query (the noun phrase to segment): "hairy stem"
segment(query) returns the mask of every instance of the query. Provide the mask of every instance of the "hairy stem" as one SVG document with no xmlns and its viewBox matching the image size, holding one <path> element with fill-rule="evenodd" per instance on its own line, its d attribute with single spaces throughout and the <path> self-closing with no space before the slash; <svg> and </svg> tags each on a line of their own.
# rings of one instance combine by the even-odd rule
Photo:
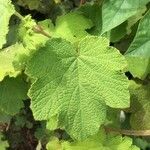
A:
<svg viewBox="0 0 150 150">
<path fill-rule="evenodd" d="M 21 14 L 16 11 L 15 11 L 14 15 L 17 16 L 22 22 L 24 19 L 24 18 Z"/>
<path fill-rule="evenodd" d="M 108 132 L 109 134 L 109 132 L 121 134 L 131 136 L 150 136 L 150 130 L 132 130 L 118 129 L 108 127 L 104 127 L 106 132 Z"/>
<path fill-rule="evenodd" d="M 37 25 L 33 27 L 33 31 L 37 33 L 39 33 L 49 38 L 51 38 L 51 36 L 46 32 L 44 30 L 40 25 Z"/>
</svg>

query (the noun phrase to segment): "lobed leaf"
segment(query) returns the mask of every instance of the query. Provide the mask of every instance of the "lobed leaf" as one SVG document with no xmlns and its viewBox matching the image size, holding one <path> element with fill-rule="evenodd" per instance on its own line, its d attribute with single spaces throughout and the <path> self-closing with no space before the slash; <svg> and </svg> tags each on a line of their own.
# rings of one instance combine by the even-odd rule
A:
<svg viewBox="0 0 150 150">
<path fill-rule="evenodd" d="M 87 33 L 86 29 L 90 29 L 93 25 L 92 21 L 89 19 L 85 17 L 85 16 L 78 12 L 72 12 L 65 15 L 58 17 L 56 21 L 55 26 L 52 24 L 51 20 L 47 20 L 43 22 L 40 22 L 41 26 L 43 23 L 43 27 L 46 27 L 47 25 L 46 31 L 50 31 L 49 32 L 52 37 L 60 37 L 72 42 L 76 42 L 80 40 L 84 37 L 88 35 L 88 31 Z"/>
<path fill-rule="evenodd" d="M 76 47 L 71 43 L 61 39 L 52 39 L 47 42 L 46 46 L 40 49 L 35 54 L 32 59 L 28 63 L 26 72 L 28 76 L 36 80 L 32 85 L 29 91 L 29 97 L 32 99 L 31 104 L 31 108 L 33 112 L 35 119 L 40 120 L 46 120 L 58 114 L 61 126 L 64 126 L 67 131 L 73 138 L 78 139 L 84 139 L 91 135 L 95 134 L 98 130 L 100 126 L 105 121 L 107 105 L 111 107 L 118 108 L 124 108 L 129 107 L 129 102 L 128 81 L 123 72 L 122 71 L 126 65 L 125 59 L 123 57 L 115 48 L 109 47 L 109 42 L 107 39 L 100 37 L 89 36 L 80 41 Z"/>
<path fill-rule="evenodd" d="M 23 100 L 27 99 L 27 93 L 28 87 L 26 83 L 25 83 L 21 77 L 16 77 L 18 78 L 6 78 L 1 82 L 0 83 L 0 109 L 8 114 L 13 115 L 19 112 L 20 108 L 24 107 L 23 106 Z"/>
</svg>

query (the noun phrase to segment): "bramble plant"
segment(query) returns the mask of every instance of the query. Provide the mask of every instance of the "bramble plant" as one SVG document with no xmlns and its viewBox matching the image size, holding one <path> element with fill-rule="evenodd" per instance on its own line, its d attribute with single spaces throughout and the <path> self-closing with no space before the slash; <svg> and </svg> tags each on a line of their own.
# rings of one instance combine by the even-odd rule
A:
<svg viewBox="0 0 150 150">
<path fill-rule="evenodd" d="M 0 149 L 43 150 L 43 149 L 52 150 L 138 150 L 142 149 L 145 150 L 149 147 L 150 127 L 150 80 L 149 76 L 150 70 L 150 0 L 88 0 L 90 1 L 77 0 L 0 0 L 0 79 Z"/>
</svg>

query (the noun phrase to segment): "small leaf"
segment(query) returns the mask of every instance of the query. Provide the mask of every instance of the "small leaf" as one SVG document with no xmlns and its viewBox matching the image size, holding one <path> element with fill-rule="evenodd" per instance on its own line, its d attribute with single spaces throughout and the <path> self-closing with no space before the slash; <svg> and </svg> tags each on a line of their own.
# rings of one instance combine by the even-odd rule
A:
<svg viewBox="0 0 150 150">
<path fill-rule="evenodd" d="M 29 55 L 29 51 L 28 51 L 20 44 L 16 43 L 16 44 L 4 49 L 1 51 L 0 52 L 0 81 L 2 81 L 3 80 L 5 76 L 9 75 L 11 77 L 16 77 L 19 73 L 20 75 L 20 73 L 24 67 L 23 67 L 25 64 L 27 58 L 25 58 Z"/>
<path fill-rule="evenodd" d="M 51 139 L 51 141 L 46 145 L 46 149 L 49 150 L 63 150 L 60 142 L 59 139 L 58 139 L 54 137 L 55 138 Z"/>
<path fill-rule="evenodd" d="M 3 139 L 3 135 L 4 134 L 0 133 L 0 150 L 6 150 L 9 146 L 8 141 L 4 140 Z"/>
<path fill-rule="evenodd" d="M 30 15 L 26 16 L 25 15 L 24 19 L 19 26 L 18 37 L 19 42 L 21 42 L 25 48 L 29 50 L 31 52 L 32 52 L 38 49 L 39 47 L 44 45 L 49 38 L 39 33 L 34 32 L 33 29 L 37 24 L 36 24 L 35 20 L 32 19 Z"/>
<path fill-rule="evenodd" d="M 27 99 L 27 93 L 28 87 L 26 83 L 25 83 L 21 77 L 16 77 L 18 78 L 6 78 L 1 82 L 0 83 L 0 109 L 8 114 L 13 115 L 19 112 L 20 108 L 24 107 L 23 106 L 23 100 Z"/>
<path fill-rule="evenodd" d="M 54 130 L 58 128 L 58 116 L 57 115 L 52 117 L 48 120 L 47 121 L 46 128 L 49 130 Z"/>
</svg>

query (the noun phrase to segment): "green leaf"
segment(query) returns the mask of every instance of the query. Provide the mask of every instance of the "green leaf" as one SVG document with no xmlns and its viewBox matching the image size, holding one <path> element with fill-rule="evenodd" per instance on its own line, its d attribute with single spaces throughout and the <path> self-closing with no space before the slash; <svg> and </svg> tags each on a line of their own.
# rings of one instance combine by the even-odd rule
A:
<svg viewBox="0 0 150 150">
<path fill-rule="evenodd" d="M 149 31 L 150 25 L 150 11 L 148 11 L 146 15 L 144 17 L 140 22 L 137 33 L 134 39 L 126 53 L 125 56 L 128 62 L 129 70 L 133 75 L 134 77 L 138 77 L 139 78 L 144 79 L 150 71 L 150 53 L 149 49 L 150 45 L 150 29 Z"/>
<path fill-rule="evenodd" d="M 124 57 L 114 48 L 109 46 L 109 42 L 107 39 L 100 37 L 88 36 L 79 42 L 76 46 L 64 40 L 60 39 L 53 39 L 48 41 L 45 47 L 38 50 L 28 64 L 26 72 L 28 76 L 37 80 L 33 83 L 29 92 L 29 97 L 32 99 L 31 104 L 31 108 L 33 112 L 34 117 L 38 120 L 46 120 L 58 114 L 59 116 L 59 121 L 61 124 L 73 138 L 80 139 L 84 139 L 91 135 L 95 134 L 98 130 L 100 126 L 105 120 L 106 114 L 107 105 L 111 107 L 118 108 L 122 108 L 129 107 L 129 102 L 128 81 L 124 74 L 122 70 L 126 67 L 126 63 Z"/>
<path fill-rule="evenodd" d="M 102 30 L 102 34 L 110 30 L 119 25 L 125 21 L 129 18 L 134 15 L 141 9 L 150 1 L 148 0 L 135 0 L 137 1 L 129 0 L 105 0 L 103 4 L 102 11 L 102 23 L 103 21 Z"/>
<path fill-rule="evenodd" d="M 58 116 L 57 115 L 52 117 L 48 120 L 47 121 L 46 128 L 49 130 L 54 130 L 58 128 Z"/>
<path fill-rule="evenodd" d="M 74 142 L 70 143 L 65 141 L 65 142 L 60 141 L 56 138 L 53 138 L 47 145 L 47 150 L 140 150 L 139 148 L 132 144 L 132 139 L 128 137 L 123 137 L 119 135 L 111 134 L 105 134 L 105 132 L 104 131 L 100 131 L 99 133 L 81 142 Z"/>
<path fill-rule="evenodd" d="M 1 132 L 0 135 L 0 150 L 6 150 L 9 146 L 8 142 L 5 140 L 3 140 L 3 136 Z"/>
<path fill-rule="evenodd" d="M 8 27 L 10 18 L 14 13 L 15 11 L 13 5 L 12 5 L 10 0 L 1 0 L 0 3 L 0 15 L 1 13 L 0 20 L 0 28 L 1 26 L 0 33 L 0 50 L 2 47 L 6 42 L 6 36 L 8 32 Z"/>
<path fill-rule="evenodd" d="M 143 83 L 143 85 L 138 83 L 138 84 L 132 81 L 130 84 L 131 101 L 131 108 L 130 108 L 132 113 L 131 116 L 130 122 L 133 129 L 142 130 L 144 130 L 149 129 L 150 123 L 149 116 L 150 118 L 150 91 L 149 93 L 150 89 L 150 85 L 149 83 L 144 85 Z"/>
<path fill-rule="evenodd" d="M 89 31 L 92 35 L 99 35 L 101 34 L 102 26 L 102 7 L 101 5 L 97 5 L 97 4 L 92 5 L 88 3 L 86 3 L 86 4 L 82 6 L 77 10 L 83 13 L 82 14 L 91 20 L 92 20 L 93 24 L 92 30 L 91 28 Z"/>
<path fill-rule="evenodd" d="M 26 58 L 29 54 L 29 52 L 20 44 L 16 43 L 16 44 L 9 47 L 0 51 L 0 81 L 2 81 L 3 80 L 5 76 L 9 75 L 11 77 L 15 77 L 21 72 L 21 68 L 22 70 L 26 60 Z"/>
<path fill-rule="evenodd" d="M 18 78 L 6 78 L 1 82 L 0 83 L 0 109 L 5 112 L 11 115 L 13 115 L 19 112 L 20 108 L 24 107 L 23 106 L 23 101 L 21 101 L 27 99 L 27 93 L 28 87 L 24 80 L 20 77 L 16 77 Z"/>
<path fill-rule="evenodd" d="M 16 21 L 16 17 L 12 17 L 13 19 L 12 18 L 9 24 L 9 31 L 6 37 L 7 41 L 7 42 L 4 46 L 5 48 L 15 44 L 17 42 L 18 34 L 19 21 L 20 20 Z"/>
<path fill-rule="evenodd" d="M 96 3 L 93 5 L 92 5 L 88 3 L 80 7 L 77 11 L 82 12 L 83 15 L 92 20 L 94 28 L 93 26 L 92 29 L 88 30 L 88 32 L 95 35 L 99 35 L 101 34 L 102 26 L 102 6 Z M 130 18 L 119 25 L 115 27 L 109 31 L 108 31 L 107 35 L 103 35 L 106 36 L 110 39 L 111 42 L 116 42 L 118 41 L 125 36 L 125 35 L 130 33 L 131 31 L 131 29 L 130 29 L 138 20 L 142 18 L 142 14 L 146 11 L 146 6 L 143 6 L 143 9 L 140 9 L 134 16 L 130 17 Z"/>
<path fill-rule="evenodd" d="M 63 150 L 62 147 L 62 146 L 58 138 L 55 137 L 51 139 L 51 142 L 50 140 L 46 146 L 46 149 L 49 150 Z"/>
<path fill-rule="evenodd" d="M 47 31 L 49 30 L 50 35 L 53 37 L 60 37 L 72 42 L 75 42 L 81 40 L 81 38 L 82 38 L 88 35 L 86 29 L 90 29 L 93 25 L 92 21 L 81 14 L 82 13 L 76 12 L 72 12 L 65 15 L 63 15 L 57 18 L 55 28 L 52 24 L 50 20 L 44 21 L 45 25 L 43 24 L 46 28 L 46 25 L 48 29 L 45 30 Z"/>
<path fill-rule="evenodd" d="M 73 41 L 81 39 L 81 38 L 86 36 L 87 35 L 89 34 L 84 30 L 89 29 L 93 26 L 92 21 L 88 19 L 82 15 L 78 13 L 72 12 L 73 13 L 69 13 L 63 16 L 57 18 L 56 22 L 55 33 L 56 36 L 66 39 L 70 41 Z"/>
<path fill-rule="evenodd" d="M 150 144 L 146 139 L 142 138 L 135 138 L 134 141 L 135 144 L 143 150 L 148 150 L 146 149 L 150 147 Z"/>
<path fill-rule="evenodd" d="M 32 19 L 30 15 L 26 16 L 25 16 L 19 27 L 18 35 L 18 39 L 20 43 L 21 42 L 25 48 L 31 51 L 32 52 L 38 49 L 39 47 L 44 45 L 49 38 L 39 33 L 35 33 L 37 32 L 33 31 L 33 28 L 37 25 L 35 21 L 35 20 Z"/>
<path fill-rule="evenodd" d="M 18 41 L 19 43 L 17 43 L 6 48 L 1 50 L 0 53 L 0 81 L 2 81 L 3 80 L 5 76 L 9 75 L 11 77 L 15 77 L 19 74 L 20 74 L 23 69 L 24 71 L 25 65 L 27 61 L 37 49 L 39 47 L 45 44 L 48 39 L 48 38 L 43 35 L 36 33 L 34 33 L 32 29 L 35 24 L 36 26 L 36 23 L 32 20 L 30 16 L 26 16 L 20 25 L 18 36 L 19 34 Z M 21 41 L 22 44 L 20 44 Z"/>
</svg>

